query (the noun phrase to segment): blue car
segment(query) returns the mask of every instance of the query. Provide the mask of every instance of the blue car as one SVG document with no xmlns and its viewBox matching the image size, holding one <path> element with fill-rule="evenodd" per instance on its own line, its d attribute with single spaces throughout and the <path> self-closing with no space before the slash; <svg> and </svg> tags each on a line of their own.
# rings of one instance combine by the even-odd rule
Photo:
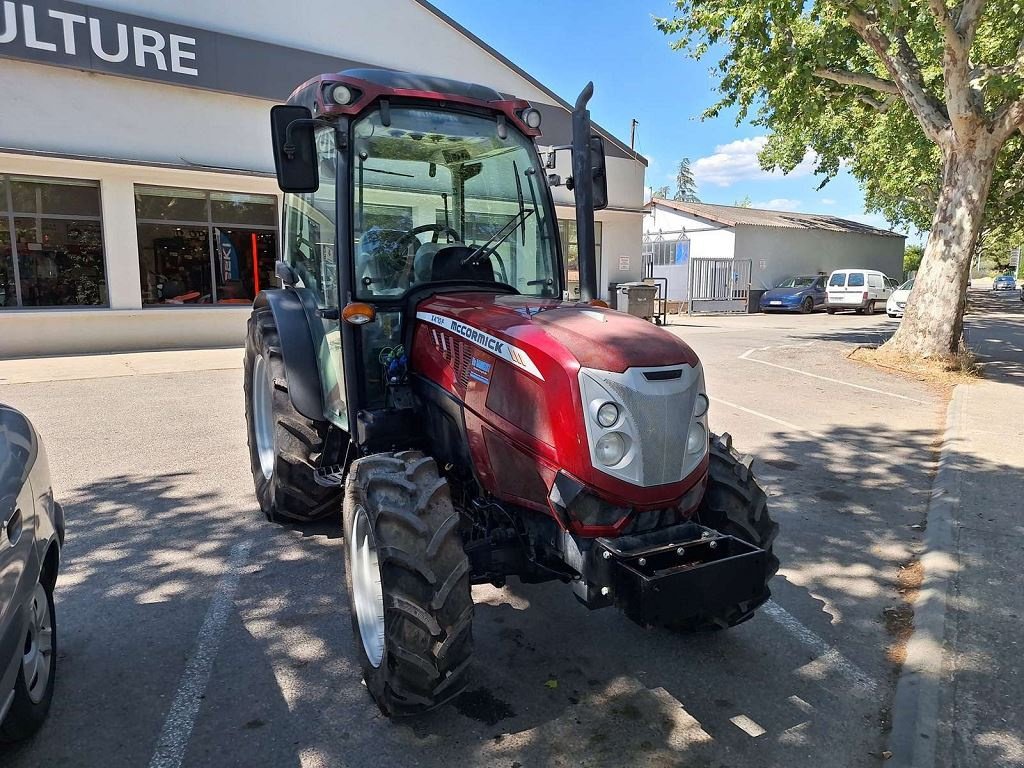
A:
<svg viewBox="0 0 1024 768">
<path fill-rule="evenodd" d="M 995 278 L 993 282 L 992 290 L 1016 290 L 1016 281 L 1014 276 L 1009 274 L 1004 274 Z"/>
<path fill-rule="evenodd" d="M 824 306 L 826 301 L 825 276 L 820 275 L 797 276 L 786 279 L 777 286 L 764 293 L 760 299 L 760 308 L 761 312 L 780 311 L 797 311 L 803 313 L 809 313 L 820 307 Z"/>
</svg>

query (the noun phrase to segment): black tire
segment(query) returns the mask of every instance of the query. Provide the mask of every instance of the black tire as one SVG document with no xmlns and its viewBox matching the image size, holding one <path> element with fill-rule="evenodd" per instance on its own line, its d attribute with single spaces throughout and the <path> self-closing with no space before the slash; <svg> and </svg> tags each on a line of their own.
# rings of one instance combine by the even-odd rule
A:
<svg viewBox="0 0 1024 768">
<path fill-rule="evenodd" d="M 873 315 L 875 310 L 875 304 L 874 300 L 870 300 L 865 303 L 863 310 L 863 314 L 868 315 Z"/>
<path fill-rule="evenodd" d="M 802 314 L 807 314 L 813 312 L 814 306 L 814 302 L 812 297 L 808 296 L 801 302 L 800 310 Z"/>
<path fill-rule="evenodd" d="M 454 510 L 446 481 L 440 477 L 434 460 L 417 451 L 371 455 L 353 462 L 346 480 L 343 516 L 346 576 L 355 645 L 367 689 L 386 716 L 424 713 L 457 695 L 466 685 L 471 660 L 473 606 L 470 588 L 469 564 L 459 531 L 460 515 Z M 374 537 L 383 598 L 384 646 L 378 666 L 372 664 L 361 635 L 353 587 L 352 550 L 357 540 L 354 529 L 357 514 L 364 514 Z"/>
<path fill-rule="evenodd" d="M 323 450 L 328 427 L 327 422 L 316 422 L 306 418 L 296 411 L 290 399 L 279 337 L 272 311 L 268 308 L 255 309 L 249 318 L 244 363 L 244 393 L 250 461 L 257 499 L 264 514 L 272 522 L 307 522 L 336 512 L 341 501 L 341 488 L 320 486 L 314 480 L 314 471 Z M 271 474 L 268 478 L 262 468 L 254 430 L 254 395 L 253 372 L 260 356 L 271 379 L 274 452 Z"/>
<path fill-rule="evenodd" d="M 40 702 L 33 702 L 29 693 L 31 681 L 25 679 L 25 668 L 19 663 L 19 669 L 15 684 L 14 697 L 6 716 L 0 726 L 0 743 L 20 741 L 29 738 L 42 726 L 50 709 L 54 692 L 57 668 L 57 627 L 52 585 L 41 577 L 40 582 L 46 595 L 51 631 L 51 649 L 49 657 L 49 677 Z"/>
<path fill-rule="evenodd" d="M 708 486 L 697 514 L 698 523 L 735 537 L 768 551 L 763 589 L 755 599 L 724 608 L 716 614 L 708 614 L 669 624 L 671 629 L 690 632 L 727 629 L 752 617 L 755 610 L 771 596 L 768 583 L 778 570 L 779 562 L 772 549 L 779 527 L 768 514 L 766 494 L 757 482 L 750 468 L 752 458 L 741 455 L 732 448 L 732 437 L 727 433 L 711 436 Z"/>
<path fill-rule="evenodd" d="M 833 315 L 836 313 L 836 309 L 830 307 L 826 308 L 827 315 Z"/>
</svg>

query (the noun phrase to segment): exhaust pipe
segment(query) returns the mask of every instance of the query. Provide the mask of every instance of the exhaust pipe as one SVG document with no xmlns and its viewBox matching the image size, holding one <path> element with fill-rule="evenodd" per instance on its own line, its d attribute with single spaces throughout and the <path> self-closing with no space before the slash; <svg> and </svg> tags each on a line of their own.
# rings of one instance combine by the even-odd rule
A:
<svg viewBox="0 0 1024 768">
<path fill-rule="evenodd" d="M 578 259 L 581 301 L 589 302 L 597 298 L 597 275 L 593 192 L 590 139 L 592 131 L 590 113 L 586 107 L 594 92 L 594 82 L 588 82 L 577 99 L 572 115 L 572 161 L 577 229 Z"/>
</svg>

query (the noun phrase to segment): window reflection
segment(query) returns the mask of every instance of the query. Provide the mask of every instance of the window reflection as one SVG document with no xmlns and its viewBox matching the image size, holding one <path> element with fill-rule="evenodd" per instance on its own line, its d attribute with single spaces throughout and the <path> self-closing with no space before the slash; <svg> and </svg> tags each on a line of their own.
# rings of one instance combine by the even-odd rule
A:
<svg viewBox="0 0 1024 768">
<path fill-rule="evenodd" d="M 98 182 L 30 177 L 0 176 L 0 308 L 104 305 L 108 303 L 100 209 L 100 192 Z"/>
<path fill-rule="evenodd" d="M 258 292 L 277 285 L 274 269 L 277 258 L 276 197 L 268 195 L 136 186 L 136 197 L 143 304 L 250 304 Z"/>
</svg>

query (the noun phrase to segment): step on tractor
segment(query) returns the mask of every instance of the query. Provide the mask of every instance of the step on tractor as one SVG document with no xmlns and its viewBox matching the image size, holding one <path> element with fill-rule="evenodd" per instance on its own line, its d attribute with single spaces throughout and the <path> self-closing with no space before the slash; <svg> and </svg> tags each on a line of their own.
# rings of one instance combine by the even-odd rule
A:
<svg viewBox="0 0 1024 768">
<path fill-rule="evenodd" d="M 471 676 L 473 585 L 560 581 L 590 610 L 615 605 L 636 622 L 682 631 L 728 628 L 747 620 L 770 595 L 768 582 L 779 566 L 771 547 L 778 528 L 766 510 L 766 496 L 728 436 L 708 432 L 709 403 L 701 363 L 680 337 L 597 300 L 594 211 L 608 205 L 604 141 L 591 127 L 588 83 L 571 114 L 571 144 L 540 149 L 542 110 L 484 86 L 387 70 L 361 69 L 314 77 L 271 111 L 271 132 L 278 182 L 284 194 L 282 256 L 275 269 L 283 287 L 259 292 L 249 318 L 244 373 L 248 441 L 258 503 L 271 521 L 300 523 L 341 512 L 344 570 L 358 660 L 370 695 L 387 716 L 423 712 L 457 695 Z M 571 189 L 575 201 L 580 299 L 566 301 L 566 249 L 561 241 L 551 187 Z M 554 174 L 560 152 L 571 161 L 571 176 Z"/>
</svg>

